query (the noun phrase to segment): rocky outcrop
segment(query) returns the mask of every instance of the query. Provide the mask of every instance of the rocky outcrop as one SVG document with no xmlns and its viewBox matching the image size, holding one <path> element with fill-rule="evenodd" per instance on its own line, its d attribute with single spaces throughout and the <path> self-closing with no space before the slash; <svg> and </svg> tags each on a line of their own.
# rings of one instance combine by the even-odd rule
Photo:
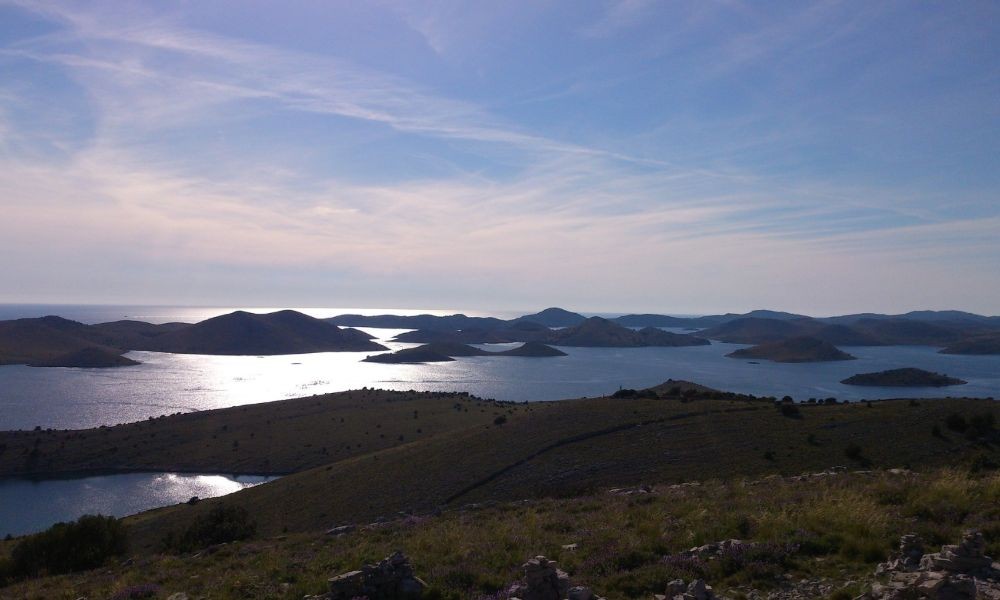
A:
<svg viewBox="0 0 1000 600">
<path fill-rule="evenodd" d="M 567 573 L 558 568 L 556 561 L 551 561 L 542 555 L 528 560 L 523 566 L 524 574 L 523 580 L 515 583 L 509 588 L 508 595 L 509 600 L 603 600 L 586 587 L 582 586 L 573 586 Z"/>
<path fill-rule="evenodd" d="M 314 600 L 350 600 L 354 598 L 366 598 L 370 600 L 420 600 L 427 585 L 415 575 L 407 557 L 399 551 L 377 563 L 363 566 L 360 570 L 352 571 L 328 579 L 329 592 L 322 595 L 305 597 Z"/>
<path fill-rule="evenodd" d="M 718 600 L 718 598 L 714 593 L 712 587 L 707 585 L 705 581 L 701 579 L 696 579 L 687 584 L 683 579 L 676 579 L 668 583 L 664 594 L 658 594 L 654 595 L 654 600 Z"/>
<path fill-rule="evenodd" d="M 940 553 L 924 554 L 922 541 L 914 534 L 904 535 L 900 541 L 899 553 L 887 562 L 880 564 L 876 570 L 876 576 L 888 575 L 887 582 L 874 584 L 871 591 L 861 596 L 858 600 L 893 600 L 916 599 L 939 600 L 1000 600 L 1000 567 L 985 555 L 985 540 L 979 531 L 970 531 L 965 533 L 960 544 L 943 546 Z"/>
</svg>

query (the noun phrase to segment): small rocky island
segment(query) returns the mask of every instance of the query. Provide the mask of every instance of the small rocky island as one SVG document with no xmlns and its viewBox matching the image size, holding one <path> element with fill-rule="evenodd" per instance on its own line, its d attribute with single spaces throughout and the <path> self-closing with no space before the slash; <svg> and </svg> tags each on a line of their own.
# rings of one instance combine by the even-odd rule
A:
<svg viewBox="0 0 1000 600">
<path fill-rule="evenodd" d="M 564 352 L 538 342 L 528 342 L 516 348 L 498 352 L 492 352 L 457 342 L 435 342 L 386 354 L 372 355 L 365 358 L 363 362 L 391 364 L 409 364 L 452 361 L 456 357 L 485 356 L 521 357 L 529 357 L 533 358 L 567 356 Z"/>
<path fill-rule="evenodd" d="M 940 374 L 916 368 L 899 368 L 878 372 L 857 374 L 841 381 L 843 384 L 861 386 L 901 387 L 940 387 L 966 384 L 966 381 Z"/>
<path fill-rule="evenodd" d="M 725 356 L 733 358 L 762 359 L 787 363 L 814 362 L 852 360 L 856 357 L 842 351 L 831 343 L 812 337 L 804 336 L 759 345 L 734 351 Z"/>
</svg>

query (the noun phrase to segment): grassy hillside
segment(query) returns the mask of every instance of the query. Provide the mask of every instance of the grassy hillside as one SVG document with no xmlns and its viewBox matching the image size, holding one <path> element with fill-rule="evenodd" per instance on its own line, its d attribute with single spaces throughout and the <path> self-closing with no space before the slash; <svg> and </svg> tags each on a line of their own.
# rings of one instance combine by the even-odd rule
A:
<svg viewBox="0 0 1000 600">
<path fill-rule="evenodd" d="M 262 536 L 255 540 L 215 547 L 195 555 L 150 555 L 80 574 L 44 578 L 0 589 L 0 598 L 122 598 L 130 590 L 152 590 L 159 599 L 181 591 L 193 598 L 299 598 L 324 591 L 327 577 L 379 559 L 400 548 L 411 557 L 417 574 L 432 586 L 428 597 L 485 600 L 520 577 L 520 564 L 538 553 L 557 560 L 576 583 L 588 585 L 611 600 L 652 597 L 672 578 L 702 576 L 727 597 L 748 597 L 752 591 L 798 591 L 803 598 L 852 598 L 870 583 L 873 567 L 893 550 L 901 533 L 918 532 L 932 549 L 956 540 L 964 528 L 977 527 L 991 540 L 986 553 L 1000 556 L 1000 474 L 977 475 L 957 470 L 937 470 L 926 473 L 824 474 L 820 476 L 730 480 L 655 487 L 650 494 L 623 496 L 601 491 L 579 497 L 502 503 L 476 509 L 449 510 L 439 515 L 397 516 L 383 523 L 366 525 L 340 538 L 316 532 Z M 755 555 L 711 562 L 683 559 L 677 554 L 696 545 L 732 538 L 765 544 Z"/>
<path fill-rule="evenodd" d="M 717 400 L 706 394 L 699 398 L 604 398 L 504 407 L 505 423 L 494 418 L 497 408 L 485 405 L 477 407 L 489 422 L 346 458 L 217 500 L 162 509 L 135 517 L 130 523 L 139 548 L 153 549 L 165 531 L 177 528 L 221 502 L 246 507 L 265 535 L 321 529 L 346 522 L 366 521 L 403 511 L 429 512 L 440 506 L 459 506 L 466 503 L 544 497 L 568 497 L 608 486 L 796 473 L 842 465 L 858 468 L 887 467 L 931 468 L 970 461 L 978 454 L 1000 463 L 997 447 L 970 442 L 969 430 L 953 431 L 948 425 L 951 415 L 960 415 L 966 424 L 984 415 L 1000 416 L 1000 408 L 993 402 L 977 400 L 891 401 L 844 405 L 803 405 L 794 412 L 779 410 L 769 402 L 738 398 Z"/>
<path fill-rule="evenodd" d="M 499 406 L 464 394 L 361 390 L 163 417 L 137 423 L 77 431 L 40 431 L 0 432 L 0 476 L 126 470 L 175 470 L 232 473 L 289 473 L 464 428 L 488 426 L 500 411 Z M 516 413 L 521 409 L 515 406 L 510 409 Z"/>
</svg>

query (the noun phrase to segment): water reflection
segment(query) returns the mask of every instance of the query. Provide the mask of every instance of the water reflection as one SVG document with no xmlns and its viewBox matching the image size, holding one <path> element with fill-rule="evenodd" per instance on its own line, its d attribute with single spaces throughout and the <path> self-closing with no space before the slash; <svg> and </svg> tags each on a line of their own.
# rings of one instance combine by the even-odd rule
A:
<svg viewBox="0 0 1000 600">
<path fill-rule="evenodd" d="M 44 529 L 56 522 L 73 520 L 84 514 L 100 514 L 120 517 L 151 509 L 187 501 L 192 497 L 208 498 L 227 494 L 274 479 L 261 476 L 227 476 L 210 474 L 132 473 L 69 479 L 34 481 L 22 479 L 0 479 L 0 535 L 10 534 L 19 535 Z"/>
<path fill-rule="evenodd" d="M 556 358 L 468 357 L 451 362 L 420 365 L 397 365 L 360 362 L 368 353 L 325 353 L 260 357 L 184 355 L 138 352 L 128 354 L 144 364 L 123 369 L 38 369 L 21 366 L 0 367 L 0 429 L 29 429 L 34 427 L 81 428 L 141 420 L 151 416 L 224 407 L 366 387 L 397 389 L 464 391 L 485 397 L 507 400 L 553 400 L 610 393 L 622 386 L 638 388 L 658 384 L 669 378 L 692 380 L 718 389 L 764 395 L 791 395 L 798 399 L 834 396 L 841 399 L 958 395 L 1000 397 L 1000 356 L 964 356 L 939 354 L 934 347 L 860 347 L 844 348 L 859 360 L 825 363 L 779 364 L 762 361 L 758 364 L 724 357 L 740 345 L 717 344 L 683 348 L 563 348 L 569 356 Z M 854 374 L 900 367 L 917 367 L 968 380 L 968 385 L 945 388 L 867 388 L 841 385 L 839 381 Z M 401 330 L 367 329 L 393 350 L 411 345 L 385 341 Z"/>
</svg>

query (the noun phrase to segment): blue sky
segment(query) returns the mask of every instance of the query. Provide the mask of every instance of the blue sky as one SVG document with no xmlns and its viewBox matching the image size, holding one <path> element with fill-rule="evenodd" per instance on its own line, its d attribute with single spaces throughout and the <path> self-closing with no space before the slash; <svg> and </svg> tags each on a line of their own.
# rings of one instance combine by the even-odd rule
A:
<svg viewBox="0 0 1000 600">
<path fill-rule="evenodd" d="M 0 0 L 0 237 L 3 241 L 0 301 L 322 306 L 447 307 L 500 310 L 562 305 L 581 310 L 695 313 L 768 307 L 818 314 L 948 307 L 1000 314 L 1000 5 L 993 2 L 655 2 L 642 0 L 550 2 L 57 2 Z"/>
</svg>

